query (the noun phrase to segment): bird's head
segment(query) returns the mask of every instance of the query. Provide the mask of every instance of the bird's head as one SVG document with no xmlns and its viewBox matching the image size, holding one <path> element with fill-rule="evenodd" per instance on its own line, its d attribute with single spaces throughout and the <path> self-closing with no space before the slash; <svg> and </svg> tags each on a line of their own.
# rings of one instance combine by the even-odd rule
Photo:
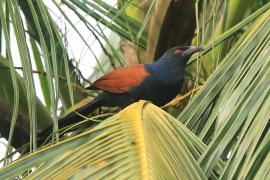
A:
<svg viewBox="0 0 270 180">
<path fill-rule="evenodd" d="M 160 57 L 158 61 L 151 65 L 149 68 L 156 76 L 163 80 L 167 82 L 172 82 L 174 83 L 179 81 L 183 79 L 185 70 L 185 67 L 187 62 L 191 56 L 191 55 L 195 53 L 203 50 L 203 48 L 199 46 L 178 46 L 173 48 L 172 48 L 165 52 L 165 54 L 161 57 Z"/>
<path fill-rule="evenodd" d="M 183 63 L 187 63 L 187 62 L 191 56 L 193 54 L 197 52 L 203 51 L 203 48 L 200 46 L 176 46 L 178 47 L 174 47 L 165 52 L 165 54 L 160 58 L 163 59 L 164 59 L 168 61 L 182 61 Z"/>
</svg>

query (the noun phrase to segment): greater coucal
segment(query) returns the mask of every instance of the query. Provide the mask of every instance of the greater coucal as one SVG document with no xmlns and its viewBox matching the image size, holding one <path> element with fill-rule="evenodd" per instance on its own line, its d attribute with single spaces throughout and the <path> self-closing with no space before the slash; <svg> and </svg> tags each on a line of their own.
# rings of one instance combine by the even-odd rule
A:
<svg viewBox="0 0 270 180">
<path fill-rule="evenodd" d="M 199 46 L 178 46 L 168 50 L 168 51 L 153 64 L 139 64 L 134 66 L 119 68 L 108 73 L 98 79 L 86 89 L 91 90 L 103 90 L 93 101 L 69 114 L 59 120 L 59 128 L 78 122 L 83 119 L 79 114 L 86 116 L 96 109 L 102 106 L 124 108 L 132 103 L 142 99 L 147 100 L 158 106 L 164 105 L 173 99 L 178 94 L 182 87 L 184 78 L 185 66 L 192 54 L 204 50 Z"/>
</svg>

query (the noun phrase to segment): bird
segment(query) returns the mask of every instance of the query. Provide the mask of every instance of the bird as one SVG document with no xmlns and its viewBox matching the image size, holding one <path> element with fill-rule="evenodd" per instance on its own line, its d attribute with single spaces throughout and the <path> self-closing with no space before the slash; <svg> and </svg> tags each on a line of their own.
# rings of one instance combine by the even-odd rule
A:
<svg viewBox="0 0 270 180">
<path fill-rule="evenodd" d="M 60 129 L 71 124 L 81 121 L 83 117 L 88 115 L 96 109 L 100 107 L 115 107 L 124 108 L 133 103 L 140 100 L 147 100 L 158 106 L 162 106 L 174 99 L 180 91 L 183 85 L 185 69 L 187 63 L 192 54 L 203 50 L 202 46 L 177 46 L 168 50 L 156 61 L 152 64 L 138 64 L 133 66 L 118 68 L 106 74 L 99 78 L 88 87 L 85 89 L 90 90 L 99 90 L 102 92 L 89 103 L 82 107 L 66 115 L 58 121 L 58 126 Z"/>
</svg>

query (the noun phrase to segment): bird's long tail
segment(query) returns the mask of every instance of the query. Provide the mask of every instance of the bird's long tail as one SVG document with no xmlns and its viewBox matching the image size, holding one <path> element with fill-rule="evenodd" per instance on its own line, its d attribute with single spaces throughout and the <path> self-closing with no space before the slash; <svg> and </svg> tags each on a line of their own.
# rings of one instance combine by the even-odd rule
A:
<svg viewBox="0 0 270 180">
<path fill-rule="evenodd" d="M 79 108 L 72 112 L 68 114 L 62 118 L 58 120 L 58 128 L 60 129 L 66 126 L 79 122 L 83 120 L 85 116 L 89 115 L 90 113 L 96 109 L 101 106 L 101 101 L 98 99 L 96 99 L 94 100 L 80 108 Z M 52 132 L 53 126 L 51 126 L 49 127 L 40 133 L 40 136 L 43 137 L 47 136 Z M 93 123 L 95 123 L 94 121 Z"/>
<path fill-rule="evenodd" d="M 68 114 L 62 118 L 58 121 L 58 128 L 60 129 L 66 126 L 79 122 L 84 119 L 84 117 L 88 115 L 92 112 L 99 107 L 100 107 L 100 101 L 98 100 L 93 100 L 93 101 L 74 111 Z"/>
</svg>

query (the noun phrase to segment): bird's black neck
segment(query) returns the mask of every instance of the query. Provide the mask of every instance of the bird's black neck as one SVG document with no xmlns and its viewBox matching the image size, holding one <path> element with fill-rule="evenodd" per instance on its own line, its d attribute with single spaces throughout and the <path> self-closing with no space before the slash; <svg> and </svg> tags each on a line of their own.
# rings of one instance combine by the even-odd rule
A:
<svg viewBox="0 0 270 180">
<path fill-rule="evenodd" d="M 184 77 L 185 68 L 185 64 L 183 62 L 179 61 L 173 61 L 169 62 L 160 60 L 161 61 L 154 62 L 156 63 L 149 65 L 151 64 L 146 65 L 146 69 L 151 73 L 153 74 L 159 79 L 169 84 L 172 84 L 177 83 L 183 79 Z"/>
</svg>

